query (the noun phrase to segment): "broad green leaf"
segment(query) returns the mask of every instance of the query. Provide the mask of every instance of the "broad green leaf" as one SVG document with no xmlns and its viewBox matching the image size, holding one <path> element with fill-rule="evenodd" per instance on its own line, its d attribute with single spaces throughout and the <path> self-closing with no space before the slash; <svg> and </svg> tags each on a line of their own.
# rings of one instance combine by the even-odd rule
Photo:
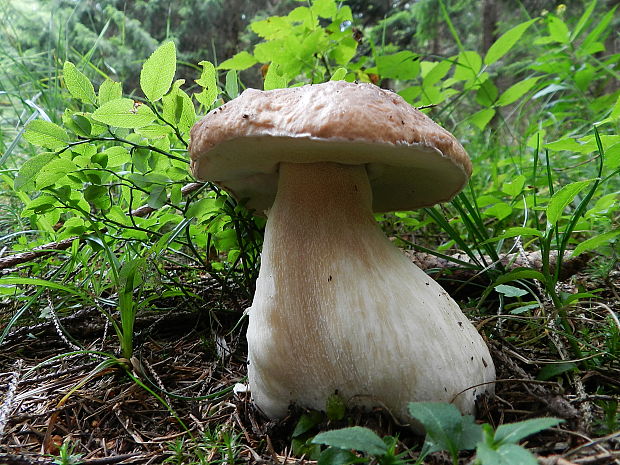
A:
<svg viewBox="0 0 620 465">
<path fill-rule="evenodd" d="M 537 229 L 533 228 L 525 227 L 513 227 L 506 229 L 504 233 L 497 237 L 505 238 L 509 238 L 519 236 L 533 236 L 542 237 L 543 233 Z"/>
<path fill-rule="evenodd" d="M 52 196 L 47 194 L 43 194 L 28 202 L 24 209 L 22 210 L 21 215 L 23 217 L 27 217 L 33 214 L 39 214 L 44 213 L 51 210 L 57 210 L 58 200 Z"/>
<path fill-rule="evenodd" d="M 273 16 L 264 20 L 251 22 L 250 27 L 257 35 L 269 41 L 286 37 L 291 35 L 292 31 L 292 27 L 287 18 L 279 16 Z"/>
<path fill-rule="evenodd" d="M 161 139 L 166 137 L 174 132 L 173 128 L 169 126 L 164 126 L 156 124 L 151 125 L 140 128 L 136 128 L 135 131 L 136 133 L 141 135 L 148 139 Z M 192 122 L 190 125 L 194 123 Z M 193 105 L 192 108 L 193 111 Z"/>
<path fill-rule="evenodd" d="M 496 110 L 492 108 L 486 108 L 481 110 L 480 110 L 469 117 L 468 120 L 480 130 L 484 130 L 490 121 L 491 121 L 495 114 Z"/>
<path fill-rule="evenodd" d="M 316 14 L 312 12 L 311 8 L 305 7 L 297 7 L 290 12 L 287 16 L 287 20 L 288 20 L 290 24 L 301 23 L 302 27 L 308 30 L 313 30 L 318 24 L 318 19 Z"/>
<path fill-rule="evenodd" d="M 253 55 L 246 51 L 241 51 L 233 56 L 232 58 L 226 60 L 219 65 L 217 69 L 228 70 L 236 70 L 238 71 L 247 69 L 259 62 Z"/>
<path fill-rule="evenodd" d="M 510 443 L 514 444 L 531 435 L 557 425 L 563 421 L 556 418 L 535 418 L 515 423 L 500 425 L 495 432 L 494 438 L 497 443 L 507 444 Z"/>
<path fill-rule="evenodd" d="M 572 256 L 577 256 L 583 253 L 591 250 L 595 250 L 611 241 L 619 235 L 620 231 L 616 230 L 600 234 L 590 238 L 578 244 L 573 251 Z"/>
<path fill-rule="evenodd" d="M 509 182 L 505 182 L 502 187 L 502 191 L 510 196 L 515 197 L 521 193 L 525 185 L 526 179 L 524 175 L 517 175 L 513 180 Z"/>
<path fill-rule="evenodd" d="M 529 293 L 526 290 L 512 286 L 501 284 L 503 285 L 496 285 L 495 290 L 499 293 L 504 295 L 507 297 L 520 297 Z"/>
<path fill-rule="evenodd" d="M 344 80 L 347 73 L 347 69 L 343 67 L 339 67 L 332 75 L 330 79 L 331 81 L 335 81 Z"/>
<path fill-rule="evenodd" d="M 51 161 L 57 157 L 56 153 L 45 152 L 28 159 L 22 166 L 19 171 L 18 175 L 15 179 L 14 184 L 14 188 L 19 191 L 20 190 L 26 191 L 34 188 L 34 180 L 41 170 Z"/>
<path fill-rule="evenodd" d="M 217 85 L 217 74 L 214 65 L 208 61 L 201 61 L 199 64 L 203 67 L 200 78 L 195 82 L 203 88 L 203 89 L 200 93 L 194 94 L 194 97 L 203 105 L 207 108 L 211 107 L 219 95 L 219 89 Z"/>
<path fill-rule="evenodd" d="M 283 88 L 287 87 L 289 80 L 282 72 L 282 67 L 275 63 L 271 63 L 269 67 L 265 76 L 264 85 L 264 90 L 269 90 L 279 88 Z"/>
<path fill-rule="evenodd" d="M 616 16 L 616 12 L 617 6 L 610 9 L 590 32 L 583 41 L 578 51 L 580 56 L 592 55 L 593 54 L 605 50 L 605 45 L 598 41 L 602 34 L 606 32 L 610 23 Z"/>
<path fill-rule="evenodd" d="M 496 279 L 493 285 L 495 287 L 500 284 L 515 281 L 521 279 L 536 279 L 542 282 L 546 281 L 545 280 L 545 276 L 539 271 L 527 268 L 518 268 L 516 269 L 504 274 Z"/>
<path fill-rule="evenodd" d="M 26 130 L 24 134 L 24 138 L 34 145 L 41 146 L 53 150 L 57 150 L 67 146 L 70 140 L 64 129 L 54 123 L 37 119 L 32 121 L 26 126 Z"/>
<path fill-rule="evenodd" d="M 239 94 L 239 86 L 238 81 L 237 74 L 235 70 L 231 70 L 226 73 L 225 84 L 225 88 L 226 92 L 231 99 L 236 98 Z"/>
<path fill-rule="evenodd" d="M 591 15 L 596 7 L 597 0 L 592 0 L 581 16 L 570 37 L 570 41 L 573 42 L 577 38 L 578 38 L 581 33 L 588 23 Z"/>
<path fill-rule="evenodd" d="M 569 137 L 558 140 L 545 144 L 544 143 L 544 148 L 554 151 L 566 151 L 581 152 L 583 148 L 583 144 L 579 143 L 576 139 Z"/>
<path fill-rule="evenodd" d="M 189 96 L 179 87 L 183 81 L 177 81 L 173 86 L 169 93 L 162 98 L 164 119 L 175 126 L 182 133 L 188 132 L 195 122 L 196 118 L 195 109 L 193 104 Z"/>
<path fill-rule="evenodd" d="M 496 449 L 484 443 L 480 443 L 477 448 L 476 458 L 480 465 L 538 465 L 538 462 L 534 456 L 526 449 L 515 444 L 509 444 L 503 445 Z"/>
<path fill-rule="evenodd" d="M 475 422 L 472 416 L 462 416 L 458 409 L 452 404 L 435 402 L 413 402 L 408 404 L 408 409 L 411 416 L 422 424 L 426 431 L 427 437 L 431 439 L 434 445 L 433 451 L 446 450 L 452 454 L 458 452 L 458 450 L 470 450 L 475 448 L 477 442 L 482 436 L 482 429 Z"/>
<path fill-rule="evenodd" d="M 484 106 L 489 107 L 493 105 L 497 98 L 499 92 L 497 88 L 493 82 L 489 79 L 486 79 L 480 86 L 476 93 L 476 102 Z"/>
<path fill-rule="evenodd" d="M 147 126 L 155 120 L 156 116 L 148 106 L 132 100 L 128 98 L 121 98 L 107 102 L 96 110 L 92 115 L 93 119 L 108 125 L 123 128 L 137 128 Z"/>
<path fill-rule="evenodd" d="M 82 72 L 77 69 L 73 63 L 67 61 L 64 63 L 63 70 L 64 81 L 67 88 L 73 97 L 85 103 L 95 104 L 96 100 L 96 97 L 93 85 L 90 81 Z"/>
<path fill-rule="evenodd" d="M 167 194 L 166 187 L 161 185 L 154 185 L 150 191 L 150 194 L 147 200 L 147 203 L 151 208 L 158 209 L 164 206 L 167 200 Z"/>
<path fill-rule="evenodd" d="M 143 65 L 140 77 L 140 87 L 149 101 L 154 102 L 162 98 L 169 90 L 173 80 L 176 69 L 176 51 L 174 42 L 170 41 L 162 45 L 152 53 Z"/>
<path fill-rule="evenodd" d="M 577 365 L 572 362 L 564 362 L 562 363 L 553 363 L 545 365 L 538 373 L 535 379 L 546 381 L 556 377 L 559 375 L 569 371 L 574 371 L 578 369 Z"/>
<path fill-rule="evenodd" d="M 122 84 L 118 82 L 109 79 L 105 79 L 99 87 L 98 100 L 99 105 L 102 105 L 110 101 L 122 98 Z"/>
<path fill-rule="evenodd" d="M 560 43 L 565 44 L 569 43 L 570 37 L 570 33 L 568 28 L 565 22 L 556 16 L 552 15 L 549 15 L 548 20 L 548 29 L 550 38 L 553 40 Z"/>
<path fill-rule="evenodd" d="M 605 160 L 604 162 L 606 167 L 613 170 L 620 167 L 620 142 L 609 147 L 605 152 Z"/>
<path fill-rule="evenodd" d="M 508 204 L 503 202 L 499 202 L 487 208 L 483 211 L 483 215 L 497 218 L 498 220 L 502 220 L 510 216 L 513 212 L 513 208 Z"/>
<path fill-rule="evenodd" d="M 516 26 L 507 31 L 498 38 L 491 46 L 485 55 L 484 62 L 487 66 L 493 64 L 503 56 L 517 43 L 524 33 L 537 19 L 532 19 Z"/>
<path fill-rule="evenodd" d="M 337 448 L 329 447 L 322 452 L 318 459 L 317 465 L 347 465 L 356 463 L 360 463 L 360 458 L 351 452 L 350 451 Z"/>
<path fill-rule="evenodd" d="M 337 46 L 330 50 L 329 57 L 337 64 L 342 66 L 346 66 L 352 60 L 356 53 L 358 44 L 352 37 L 347 37 L 338 44 Z"/>
<path fill-rule="evenodd" d="M 594 180 L 586 180 L 571 183 L 563 187 L 552 196 L 546 210 L 548 224 L 554 225 L 560 218 L 564 210 L 584 188 L 588 186 Z"/>
<path fill-rule="evenodd" d="M 118 146 L 114 146 L 106 149 L 101 153 L 106 155 L 108 160 L 106 165 L 109 167 L 118 167 L 122 165 L 131 161 L 130 153 L 123 147 Z"/>
<path fill-rule="evenodd" d="M 482 67 L 482 59 L 478 53 L 474 51 L 462 51 L 458 56 L 453 76 L 453 79 L 460 81 L 461 80 L 465 80 L 467 81 L 475 78 Z"/>
<path fill-rule="evenodd" d="M 335 16 L 337 12 L 337 5 L 335 0 L 315 0 L 312 2 L 311 11 L 315 14 L 324 18 L 331 18 Z"/>
<path fill-rule="evenodd" d="M 321 444 L 335 447 L 347 450 L 351 449 L 374 455 L 384 455 L 387 451 L 387 447 L 383 440 L 375 433 L 369 429 L 363 427 L 355 426 L 352 427 L 329 431 L 318 434 L 312 441 L 313 444 Z"/>
<path fill-rule="evenodd" d="M 378 71 L 381 77 L 386 78 L 402 80 L 411 80 L 418 76 L 420 72 L 419 56 L 409 51 L 402 51 L 397 53 L 389 55 L 380 55 L 375 58 Z"/>
<path fill-rule="evenodd" d="M 293 438 L 298 437 L 309 431 L 321 423 L 323 420 L 321 413 L 317 411 L 310 411 L 310 412 L 302 414 L 296 425 L 292 435 Z"/>
<path fill-rule="evenodd" d="M 56 158 L 48 163 L 43 170 L 38 173 L 35 178 L 35 184 L 38 189 L 42 189 L 46 187 L 54 185 L 58 180 L 62 178 L 68 173 L 75 171 L 78 167 L 72 161 L 64 158 Z"/>
<path fill-rule="evenodd" d="M 430 86 L 436 83 L 445 77 L 451 68 L 454 63 L 450 60 L 444 60 L 439 62 L 421 62 L 421 68 L 422 74 L 424 78 L 423 83 L 425 87 Z"/>
<path fill-rule="evenodd" d="M 497 102 L 497 106 L 503 106 L 508 105 L 513 103 L 520 98 L 534 87 L 540 78 L 541 77 L 532 77 L 518 82 L 507 89 L 499 98 Z"/>
</svg>

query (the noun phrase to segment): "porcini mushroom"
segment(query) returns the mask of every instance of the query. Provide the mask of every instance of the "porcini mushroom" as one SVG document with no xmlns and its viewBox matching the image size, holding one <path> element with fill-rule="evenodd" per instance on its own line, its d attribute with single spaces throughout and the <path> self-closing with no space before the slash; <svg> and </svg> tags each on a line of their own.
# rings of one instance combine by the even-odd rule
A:
<svg viewBox="0 0 620 465">
<path fill-rule="evenodd" d="M 322 84 L 267 91 L 247 89 L 239 97 L 210 112 L 192 128 L 190 150 L 193 176 L 214 182 L 258 212 L 268 215 L 256 293 L 248 313 L 248 375 L 253 402 L 270 418 L 283 417 L 290 404 L 322 410 L 328 397 L 336 392 L 352 404 L 368 407 L 384 406 L 406 422 L 409 401 L 452 401 L 463 413 L 472 413 L 477 395 L 493 389 L 495 368 L 484 340 L 451 297 L 392 244 L 374 220 L 373 212 L 416 209 L 449 200 L 463 188 L 471 172 L 471 163 L 464 149 L 453 136 L 394 93 L 373 85 L 333 81 Z"/>
</svg>

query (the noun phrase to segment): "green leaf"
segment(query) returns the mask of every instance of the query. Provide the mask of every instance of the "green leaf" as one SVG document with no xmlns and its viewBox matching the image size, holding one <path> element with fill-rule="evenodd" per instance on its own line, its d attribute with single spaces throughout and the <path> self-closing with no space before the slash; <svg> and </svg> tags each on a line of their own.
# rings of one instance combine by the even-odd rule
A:
<svg viewBox="0 0 620 465">
<path fill-rule="evenodd" d="M 520 297 L 529 293 L 526 290 L 512 286 L 501 284 L 503 285 L 496 285 L 495 290 L 499 293 L 504 295 L 507 297 Z"/>
<path fill-rule="evenodd" d="M 483 61 L 486 65 L 490 65 L 494 63 L 507 53 L 519 40 L 525 32 L 537 19 L 532 19 L 516 26 L 507 31 L 498 38 L 491 46 L 488 50 Z"/>
<path fill-rule="evenodd" d="M 378 70 L 381 77 L 386 78 L 402 80 L 408 80 L 413 79 L 419 75 L 420 71 L 419 56 L 409 51 L 402 51 L 397 53 L 389 55 L 381 55 L 376 57 L 375 59 Z"/>
<path fill-rule="evenodd" d="M 573 257 L 577 256 L 583 253 L 591 250 L 595 250 L 602 246 L 606 244 L 615 238 L 620 234 L 620 230 L 616 230 L 600 234 L 590 238 L 584 241 L 579 243 L 575 248 L 572 254 Z"/>
<path fill-rule="evenodd" d="M 20 190 L 26 191 L 34 188 L 34 180 L 39 173 L 49 162 L 57 157 L 56 153 L 49 152 L 45 152 L 28 159 L 21 167 L 17 176 L 14 181 L 14 188 L 19 191 Z"/>
<path fill-rule="evenodd" d="M 483 213 L 486 216 L 491 216 L 497 218 L 498 220 L 502 220 L 510 216 L 513 212 L 513 208 L 509 204 L 501 202 L 499 202 L 485 209 Z"/>
<path fill-rule="evenodd" d="M 246 51 L 241 51 L 233 56 L 232 58 L 226 60 L 219 65 L 217 69 L 228 70 L 235 70 L 239 71 L 247 69 L 259 62 L 253 55 Z"/>
<path fill-rule="evenodd" d="M 143 65 L 140 77 L 140 87 L 149 101 L 154 102 L 162 98 L 170 88 L 176 71 L 176 51 L 174 42 L 170 41 L 162 45 L 152 53 Z"/>
<path fill-rule="evenodd" d="M 265 76 L 264 85 L 264 90 L 269 90 L 279 88 L 286 88 L 289 81 L 289 79 L 283 74 L 281 65 L 275 63 L 271 63 Z"/>
<path fill-rule="evenodd" d="M 225 89 L 228 96 L 232 99 L 236 98 L 239 94 L 239 86 L 238 81 L 237 74 L 235 70 L 231 70 L 226 73 L 225 84 Z"/>
<path fill-rule="evenodd" d="M 59 126 L 51 122 L 40 120 L 33 120 L 26 126 L 26 130 L 23 136 L 26 140 L 34 145 L 41 146 L 53 150 L 57 150 L 67 146 L 70 140 L 66 132 Z"/>
<path fill-rule="evenodd" d="M 496 110 L 492 108 L 485 108 L 475 113 L 468 118 L 470 122 L 480 129 L 481 131 L 485 129 L 488 124 L 494 116 L 496 112 Z"/>
<path fill-rule="evenodd" d="M 545 283 L 545 276 L 539 271 L 527 268 L 518 268 L 516 269 L 504 274 L 496 279 L 493 286 L 522 279 L 535 279 Z"/>
<path fill-rule="evenodd" d="M 99 105 L 102 105 L 110 101 L 122 98 L 122 84 L 109 79 L 107 79 L 99 86 L 98 101 Z"/>
<path fill-rule="evenodd" d="M 433 444 L 432 451 L 447 450 L 453 457 L 460 450 L 470 450 L 475 448 L 482 435 L 481 426 L 476 424 L 472 416 L 462 416 L 458 409 L 452 404 L 433 402 L 413 402 L 408 405 L 410 415 L 424 426 L 428 437 Z"/>
<path fill-rule="evenodd" d="M 522 192 L 525 185 L 526 179 L 525 175 L 518 175 L 511 181 L 504 183 L 502 187 L 502 191 L 507 194 L 514 198 Z"/>
<path fill-rule="evenodd" d="M 514 423 L 501 425 L 497 429 L 494 436 L 496 443 L 506 444 L 511 443 L 515 444 L 527 437 L 546 429 L 557 425 L 563 421 L 556 418 L 536 418 Z"/>
<path fill-rule="evenodd" d="M 219 89 L 217 85 L 217 74 L 214 65 L 208 61 L 201 61 L 199 64 L 203 67 L 200 78 L 194 82 L 204 88 L 200 93 L 194 94 L 194 97 L 203 105 L 207 108 L 211 107 L 219 95 Z"/>
<path fill-rule="evenodd" d="M 125 128 L 137 128 L 147 126 L 155 120 L 156 116 L 148 106 L 135 102 L 131 99 L 127 98 L 121 98 L 107 102 L 96 110 L 92 115 L 94 119 L 110 126 Z"/>
<path fill-rule="evenodd" d="M 536 459 L 529 451 L 522 447 L 515 444 L 505 444 L 496 449 L 494 449 L 489 445 L 482 443 L 478 445 L 476 454 L 477 462 L 481 465 L 538 465 L 538 461 Z"/>
<path fill-rule="evenodd" d="M 96 100 L 96 97 L 93 85 L 87 77 L 75 67 L 73 63 L 67 61 L 64 63 L 63 70 L 64 81 L 67 88 L 73 97 L 85 103 L 95 104 Z"/>
<path fill-rule="evenodd" d="M 335 81 L 344 80 L 346 76 L 347 72 L 347 69 L 343 67 L 339 67 L 332 75 L 330 79 L 330 81 Z"/>
<path fill-rule="evenodd" d="M 114 146 L 106 149 L 100 153 L 107 156 L 107 166 L 110 167 L 120 167 L 120 166 L 130 162 L 131 160 L 129 152 L 123 147 L 118 146 Z"/>
<path fill-rule="evenodd" d="M 578 51 L 580 56 L 590 55 L 605 50 L 605 46 L 598 41 L 601 35 L 606 32 L 610 23 L 615 17 L 617 5 L 609 10 L 591 31 L 583 41 Z"/>
<path fill-rule="evenodd" d="M 71 161 L 64 158 L 56 158 L 48 163 L 43 170 L 40 171 L 35 178 L 35 184 L 38 189 L 42 189 L 46 187 L 54 185 L 57 181 L 66 175 L 67 173 L 75 171 L 78 167 Z"/>
<path fill-rule="evenodd" d="M 385 455 L 387 451 L 387 447 L 383 440 L 375 433 L 367 428 L 357 426 L 329 431 L 318 434 L 311 442 L 315 444 L 321 444 L 335 447 L 346 450 L 351 449 L 374 455 Z"/>
<path fill-rule="evenodd" d="M 594 180 L 587 180 L 583 181 L 577 181 L 564 186 L 552 196 L 546 210 L 548 224 L 554 225 L 560 218 L 564 210 L 584 188 L 588 186 Z"/>
<path fill-rule="evenodd" d="M 534 87 L 540 78 L 541 77 L 532 77 L 518 82 L 507 89 L 499 98 L 496 104 L 499 106 L 504 106 L 513 103 L 520 98 Z"/>
<path fill-rule="evenodd" d="M 518 236 L 533 236 L 542 237 L 543 233 L 537 229 L 528 227 L 513 227 L 506 229 L 501 235 L 495 236 L 500 239 L 510 238 Z"/>
<path fill-rule="evenodd" d="M 172 123 L 182 133 L 188 132 L 195 122 L 196 118 L 195 109 L 190 97 L 182 90 L 179 87 L 183 81 L 178 81 L 173 86 L 169 93 L 162 98 L 164 119 L 169 123 Z"/>
<path fill-rule="evenodd" d="M 167 198 L 167 194 L 166 187 L 161 185 L 154 185 L 150 191 L 150 194 L 147 200 L 147 203 L 151 208 L 158 209 L 165 205 Z"/>
<path fill-rule="evenodd" d="M 570 37 L 570 33 L 566 23 L 556 16 L 549 14 L 547 26 L 548 25 L 549 36 L 553 40 L 560 43 L 565 44 L 569 43 Z"/>
<path fill-rule="evenodd" d="M 583 144 L 579 143 L 576 139 L 570 137 L 566 137 L 546 144 L 544 144 L 544 148 L 554 151 L 570 151 L 581 152 L 583 148 Z"/>
<path fill-rule="evenodd" d="M 60 284 L 55 282 L 34 278 L 0 277 L 0 283 L 4 285 L 16 285 L 37 286 L 57 290 L 66 292 L 74 295 L 79 296 L 88 301 L 92 300 L 78 289 Z"/>
<path fill-rule="evenodd" d="M 335 16 L 337 12 L 337 5 L 335 0 L 314 0 L 311 7 L 311 11 L 318 16 L 325 18 L 331 18 Z"/>
<path fill-rule="evenodd" d="M 350 451 L 332 447 L 329 447 L 321 453 L 318 460 L 317 465 L 347 465 L 355 463 L 363 463 L 367 460 L 362 460 Z"/>
<path fill-rule="evenodd" d="M 546 381 L 566 372 L 571 371 L 577 370 L 577 365 L 572 362 L 565 362 L 561 363 L 556 363 L 545 365 L 539 372 L 535 379 L 539 380 Z"/>
<path fill-rule="evenodd" d="M 498 96 L 498 90 L 494 83 L 490 79 L 486 79 L 480 86 L 476 93 L 476 102 L 483 106 L 488 107 L 492 106 L 496 100 Z"/>
<path fill-rule="evenodd" d="M 298 437 L 311 430 L 321 423 L 323 419 L 321 413 L 317 411 L 310 411 L 310 412 L 302 414 L 296 425 L 292 435 L 293 438 Z"/>
<path fill-rule="evenodd" d="M 453 79 L 458 81 L 463 80 L 467 81 L 475 78 L 482 68 L 482 59 L 478 53 L 474 51 L 462 51 L 458 56 L 453 76 Z"/>
</svg>

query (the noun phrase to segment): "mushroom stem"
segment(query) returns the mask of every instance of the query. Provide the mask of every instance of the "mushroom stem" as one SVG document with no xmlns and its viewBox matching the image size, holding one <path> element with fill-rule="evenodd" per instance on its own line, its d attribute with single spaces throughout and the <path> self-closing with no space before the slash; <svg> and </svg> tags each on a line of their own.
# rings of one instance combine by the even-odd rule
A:
<svg viewBox="0 0 620 465">
<path fill-rule="evenodd" d="M 472 386 L 493 381 L 494 369 L 486 344 L 458 306 L 441 287 L 403 255 L 382 232 L 373 217 L 371 189 L 365 167 L 332 163 L 293 164 L 281 163 L 277 196 L 268 216 L 261 266 L 254 300 L 249 312 L 248 344 L 250 389 L 257 405 L 271 418 L 284 416 L 290 403 L 322 410 L 328 397 L 336 391 L 349 402 L 368 407 L 380 405 L 388 407 L 398 417 L 407 422 L 407 403 L 411 401 L 453 401 L 463 412 L 472 413 L 476 396 L 493 388 L 489 384 L 458 393 Z"/>
</svg>

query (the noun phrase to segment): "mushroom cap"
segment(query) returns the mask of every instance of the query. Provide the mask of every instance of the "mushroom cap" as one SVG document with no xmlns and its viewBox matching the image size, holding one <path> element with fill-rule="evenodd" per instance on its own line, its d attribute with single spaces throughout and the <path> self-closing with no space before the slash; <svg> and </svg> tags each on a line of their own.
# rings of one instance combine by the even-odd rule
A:
<svg viewBox="0 0 620 465">
<path fill-rule="evenodd" d="M 373 193 L 373 210 L 377 212 L 408 210 L 429 206 L 452 199 L 467 183 L 472 169 L 469 157 L 455 137 L 393 92 L 365 83 L 358 84 L 341 81 L 331 81 L 321 84 L 266 91 L 247 89 L 238 97 L 208 113 L 191 130 L 190 156 L 192 173 L 198 180 L 215 182 L 240 200 L 247 200 L 246 207 L 262 212 L 271 208 L 277 191 L 279 162 L 304 163 L 329 162 L 366 166 Z"/>
</svg>

